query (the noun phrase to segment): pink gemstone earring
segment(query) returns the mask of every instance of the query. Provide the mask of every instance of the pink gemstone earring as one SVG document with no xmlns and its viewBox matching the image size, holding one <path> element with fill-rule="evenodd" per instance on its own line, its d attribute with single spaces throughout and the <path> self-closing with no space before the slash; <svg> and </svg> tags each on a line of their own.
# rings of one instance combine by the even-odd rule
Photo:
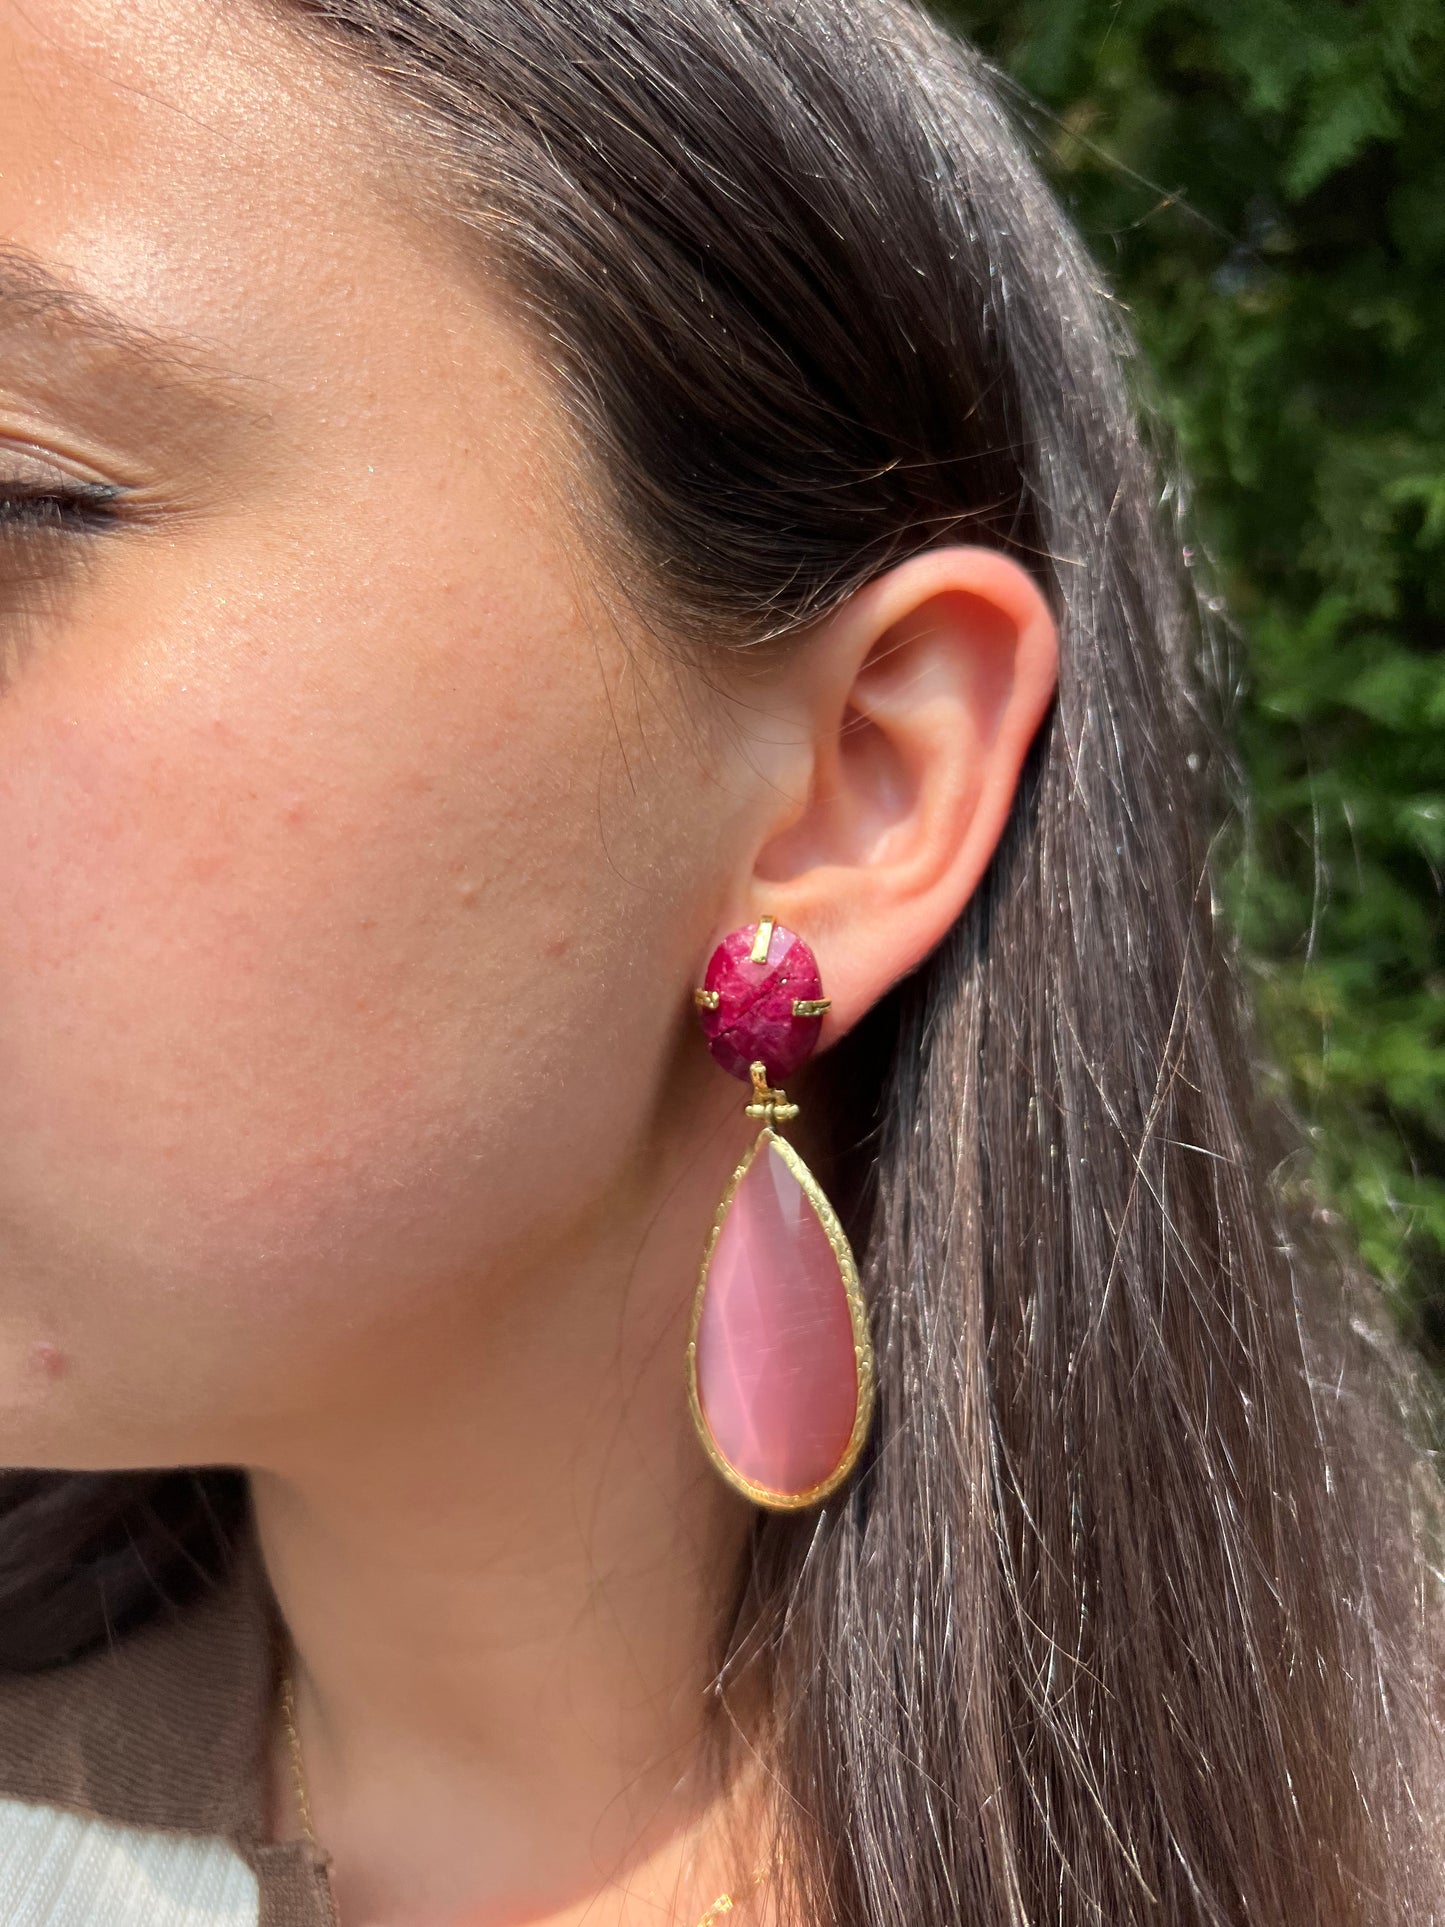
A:
<svg viewBox="0 0 1445 1927">
<path fill-rule="evenodd" d="M 874 1404 L 875 1361 L 852 1249 L 831 1205 L 798 1151 L 773 1128 L 798 1112 L 775 1084 L 801 1065 L 815 1048 L 826 1008 L 816 959 L 802 938 L 767 915 L 730 933 L 714 950 L 694 999 L 712 1056 L 725 1070 L 752 1083 L 745 1114 L 764 1123 L 724 1189 L 702 1256 L 686 1354 L 689 1403 L 697 1433 L 713 1465 L 734 1487 L 761 1506 L 788 1511 L 814 1504 L 833 1492 L 849 1474 L 865 1442 Z"/>
</svg>

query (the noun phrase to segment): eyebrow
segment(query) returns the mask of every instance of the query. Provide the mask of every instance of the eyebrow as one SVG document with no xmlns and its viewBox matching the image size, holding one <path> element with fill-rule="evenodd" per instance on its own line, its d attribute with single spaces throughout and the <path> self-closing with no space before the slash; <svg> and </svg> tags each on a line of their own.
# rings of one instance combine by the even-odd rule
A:
<svg viewBox="0 0 1445 1927">
<path fill-rule="evenodd" d="M 0 242 L 0 336 L 14 328 L 37 327 L 51 337 L 60 336 L 102 358 L 108 357 L 150 377 L 154 382 L 209 402 L 237 404 L 264 384 L 225 366 L 215 345 L 187 332 L 162 333 L 124 315 L 46 265 L 40 258 L 16 244 Z"/>
</svg>

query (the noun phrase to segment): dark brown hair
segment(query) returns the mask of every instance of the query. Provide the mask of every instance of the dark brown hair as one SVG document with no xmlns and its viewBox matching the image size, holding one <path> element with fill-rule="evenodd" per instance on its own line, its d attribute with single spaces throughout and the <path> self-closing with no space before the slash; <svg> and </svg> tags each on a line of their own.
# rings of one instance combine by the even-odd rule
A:
<svg viewBox="0 0 1445 1927">
<path fill-rule="evenodd" d="M 1060 617 L 1061 689 L 988 881 L 936 951 L 814 1067 L 813 1091 L 856 1129 L 836 1147 L 837 1195 L 855 1236 L 879 1354 L 879 1411 L 868 1456 L 851 1486 L 812 1516 L 760 1515 L 719 1662 L 719 1701 L 750 1665 L 769 1685 L 760 1745 L 780 1787 L 787 1919 L 849 1927 L 1129 1927 L 1129 1923 L 1395 1927 L 1444 1919 L 1435 1690 L 1438 1610 L 1424 1544 L 1438 1489 L 1405 1419 L 1411 1388 L 1367 1283 L 1318 1247 L 1281 1123 L 1263 1108 L 1240 977 L 1211 900 L 1211 843 L 1233 781 L 1217 727 L 1224 641 L 1187 559 L 1179 488 L 1125 324 L 1011 124 L 999 80 L 967 46 L 899 0 L 268 0 L 316 49 L 377 81 L 418 164 L 409 185 L 515 299 L 560 395 L 617 583 L 662 639 L 704 664 L 710 651 L 776 647 L 907 554 L 953 538 L 999 544 L 1035 573 Z M 157 1571 L 173 1589 L 218 1565 L 245 1504 L 238 1474 L 220 1471 L 116 1477 L 17 1474 L 0 1530 L 0 1659 L 51 1662 L 151 1608 Z"/>
</svg>

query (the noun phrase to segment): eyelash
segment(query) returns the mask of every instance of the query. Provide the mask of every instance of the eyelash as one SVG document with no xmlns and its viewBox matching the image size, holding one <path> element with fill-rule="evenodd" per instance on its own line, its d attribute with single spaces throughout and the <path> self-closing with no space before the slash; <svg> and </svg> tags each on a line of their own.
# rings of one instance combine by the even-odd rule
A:
<svg viewBox="0 0 1445 1927">
<path fill-rule="evenodd" d="M 123 493 L 118 487 L 96 484 L 79 484 L 61 488 L 0 481 L 0 537 L 37 530 L 80 535 L 93 534 L 115 524 L 118 518 L 109 506 Z"/>
</svg>

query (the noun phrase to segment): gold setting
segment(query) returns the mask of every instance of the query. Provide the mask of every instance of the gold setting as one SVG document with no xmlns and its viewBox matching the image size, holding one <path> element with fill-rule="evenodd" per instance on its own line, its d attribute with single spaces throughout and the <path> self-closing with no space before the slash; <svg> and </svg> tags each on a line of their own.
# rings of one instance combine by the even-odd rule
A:
<svg viewBox="0 0 1445 1927">
<path fill-rule="evenodd" d="M 824 997 L 813 999 L 793 998 L 791 1007 L 793 1016 L 804 1017 L 821 1016 L 831 1007 L 831 999 Z"/>
<path fill-rule="evenodd" d="M 766 964 L 773 934 L 775 921 L 773 917 L 765 915 L 760 920 L 749 956 L 749 961 L 756 964 Z"/>
<path fill-rule="evenodd" d="M 720 994 L 717 990 L 699 987 L 694 989 L 693 994 L 694 1003 L 699 1009 L 712 1010 L 718 1008 L 720 1001 Z"/>
<path fill-rule="evenodd" d="M 730 1485 L 756 1503 L 773 1510 L 790 1511 L 814 1505 L 834 1492 L 847 1478 L 858 1459 L 867 1436 L 875 1403 L 876 1365 L 865 1304 L 851 1247 L 832 1205 L 797 1150 L 773 1129 L 774 1120 L 797 1115 L 797 1106 L 788 1102 L 782 1091 L 768 1087 L 764 1064 L 755 1061 L 751 1067 L 754 1097 L 745 1114 L 767 1120 L 727 1181 L 706 1240 L 694 1294 L 685 1362 L 689 1405 L 697 1434 L 712 1464 Z M 852 1429 L 838 1463 L 822 1482 L 800 1493 L 783 1493 L 755 1484 L 736 1469 L 717 1448 L 703 1412 L 697 1381 L 696 1347 L 709 1266 L 725 1220 L 738 1187 L 756 1157 L 770 1145 L 776 1146 L 815 1211 L 838 1265 L 852 1325 L 857 1376 L 857 1401 Z"/>
</svg>

